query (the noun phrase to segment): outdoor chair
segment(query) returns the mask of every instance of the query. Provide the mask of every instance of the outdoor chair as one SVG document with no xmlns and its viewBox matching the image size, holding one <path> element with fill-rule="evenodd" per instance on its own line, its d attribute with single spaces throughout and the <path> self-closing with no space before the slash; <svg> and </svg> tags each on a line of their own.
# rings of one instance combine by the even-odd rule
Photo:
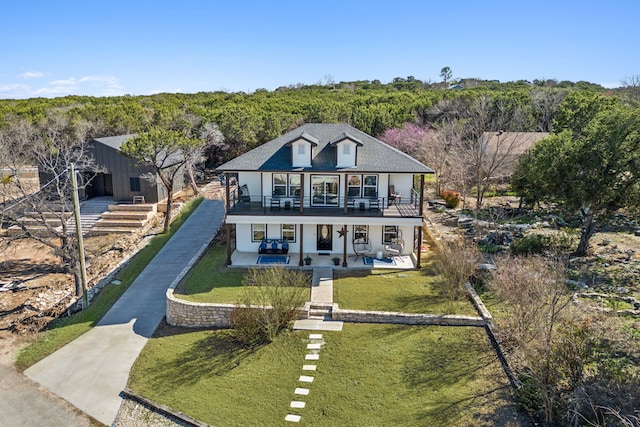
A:
<svg viewBox="0 0 640 427">
<path fill-rule="evenodd" d="M 401 193 L 397 193 L 395 190 L 395 186 L 393 185 L 389 185 L 389 204 L 393 203 L 394 204 L 401 202 Z"/>
<path fill-rule="evenodd" d="M 248 186 L 245 184 L 240 187 L 240 190 L 239 201 L 243 203 L 249 203 L 251 200 L 249 191 Z"/>
<path fill-rule="evenodd" d="M 404 248 L 404 243 L 403 239 L 399 238 L 393 238 L 390 244 L 384 246 L 384 251 L 390 255 L 394 256 L 398 256 L 403 254 Z"/>
<path fill-rule="evenodd" d="M 365 239 L 354 239 L 353 242 L 353 248 L 354 252 L 356 255 L 356 259 L 357 261 L 358 257 L 363 256 L 368 253 L 370 253 L 372 248 L 371 243 L 367 238 L 363 238 Z"/>
</svg>

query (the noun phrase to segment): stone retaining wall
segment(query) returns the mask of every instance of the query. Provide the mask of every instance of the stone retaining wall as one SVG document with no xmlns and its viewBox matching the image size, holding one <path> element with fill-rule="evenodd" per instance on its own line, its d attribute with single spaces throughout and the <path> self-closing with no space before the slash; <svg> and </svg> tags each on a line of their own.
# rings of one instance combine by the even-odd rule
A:
<svg viewBox="0 0 640 427">
<path fill-rule="evenodd" d="M 360 323 L 374 323 L 397 324 L 420 325 L 459 326 L 473 326 L 484 327 L 486 323 L 483 318 L 472 316 L 446 315 L 424 314 L 418 314 L 391 312 L 385 312 L 352 310 L 340 309 L 335 306 L 332 312 L 332 320 L 337 321 Z"/>
<path fill-rule="evenodd" d="M 200 303 L 192 302 L 176 298 L 173 294 L 173 289 L 168 289 L 166 295 L 166 319 L 168 324 L 172 326 L 189 327 L 218 327 L 222 328 L 231 327 L 229 316 L 235 306 L 234 304 L 222 304 Z"/>
<path fill-rule="evenodd" d="M 486 326 L 485 320 L 479 317 L 470 316 L 448 315 L 418 314 L 353 310 L 340 309 L 334 303 L 332 313 L 332 320 L 357 323 L 374 323 L 422 325 L 459 326 L 475 326 L 482 327 Z M 186 327 L 219 327 L 223 328 L 230 327 L 229 316 L 236 305 L 230 304 L 196 303 L 176 298 L 173 294 L 173 289 L 168 289 L 167 294 L 167 306 L 166 313 L 167 323 L 173 326 Z M 307 318 L 308 308 L 301 309 L 299 318 Z"/>
</svg>

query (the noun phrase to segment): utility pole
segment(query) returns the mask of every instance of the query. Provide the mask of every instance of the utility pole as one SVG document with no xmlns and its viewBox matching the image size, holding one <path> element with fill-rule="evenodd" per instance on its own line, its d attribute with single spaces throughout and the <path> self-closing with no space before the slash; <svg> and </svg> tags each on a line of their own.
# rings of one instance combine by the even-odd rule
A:
<svg viewBox="0 0 640 427">
<path fill-rule="evenodd" d="M 76 226 L 76 232 L 78 243 L 79 256 L 81 280 L 83 295 L 83 309 L 88 308 L 87 283 L 85 261 L 84 245 L 81 224 L 80 211 L 77 180 L 76 177 L 74 163 L 70 163 L 70 168 L 73 193 L 73 198 L 74 214 Z"/>
</svg>

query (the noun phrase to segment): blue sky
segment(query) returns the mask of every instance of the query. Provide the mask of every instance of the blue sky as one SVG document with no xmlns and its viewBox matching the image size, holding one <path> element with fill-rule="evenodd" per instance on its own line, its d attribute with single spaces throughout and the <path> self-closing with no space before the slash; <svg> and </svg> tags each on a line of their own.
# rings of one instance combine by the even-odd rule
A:
<svg viewBox="0 0 640 427">
<path fill-rule="evenodd" d="M 327 81 L 378 80 L 387 83 L 395 77 L 413 76 L 424 81 L 440 81 L 439 70 L 448 65 L 456 78 L 472 77 L 505 81 L 555 78 L 559 80 L 588 81 L 613 88 L 627 77 L 639 75 L 640 3 L 635 0 L 583 1 L 544 0 L 532 1 L 460 0 L 455 2 L 420 0 L 385 1 L 304 1 L 195 0 L 15 1 L 5 0 L 0 8 L 0 98 L 56 97 L 70 94 L 99 96 L 152 94 L 159 92 L 238 91 L 251 92 L 259 88 L 273 89 L 298 83 L 311 84 Z"/>
</svg>

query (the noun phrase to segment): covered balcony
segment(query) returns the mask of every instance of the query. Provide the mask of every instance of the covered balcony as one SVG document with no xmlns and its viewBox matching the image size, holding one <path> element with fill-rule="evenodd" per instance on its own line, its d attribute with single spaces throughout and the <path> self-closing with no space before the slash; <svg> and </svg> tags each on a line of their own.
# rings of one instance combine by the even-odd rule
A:
<svg viewBox="0 0 640 427">
<path fill-rule="evenodd" d="M 229 192 L 227 211 L 229 215 L 242 215 L 323 216 L 383 217 L 422 217 L 422 212 L 420 204 L 421 199 L 415 190 L 411 191 L 410 197 L 397 198 L 379 197 L 349 197 L 342 199 L 336 197 L 330 200 L 317 200 L 312 197 L 260 196 L 251 196 L 240 187 Z"/>
</svg>

